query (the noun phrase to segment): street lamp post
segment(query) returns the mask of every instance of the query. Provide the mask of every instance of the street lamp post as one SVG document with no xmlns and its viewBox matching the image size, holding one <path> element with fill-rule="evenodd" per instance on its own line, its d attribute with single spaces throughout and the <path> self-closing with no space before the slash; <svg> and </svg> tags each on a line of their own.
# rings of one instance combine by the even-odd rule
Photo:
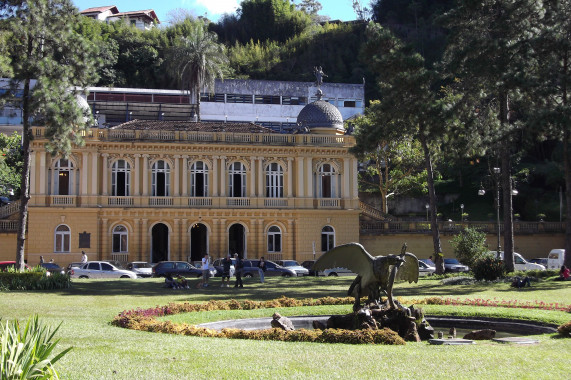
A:
<svg viewBox="0 0 571 380">
<path fill-rule="evenodd" d="M 499 183 L 500 173 L 500 168 L 494 167 L 492 170 L 494 177 L 495 184 L 496 188 L 496 198 L 495 202 L 497 221 L 496 220 L 497 234 L 497 257 L 500 258 L 501 244 L 501 236 L 500 213 L 500 187 Z M 482 185 L 477 194 L 481 196 L 485 195 L 485 191 Z M 517 190 L 513 191 L 513 195 L 517 195 Z"/>
<path fill-rule="evenodd" d="M 464 208 L 464 204 L 462 204 L 460 205 L 461 211 L 461 222 L 463 223 Z"/>
<path fill-rule="evenodd" d="M 430 206 L 427 202 L 427 204 L 425 204 L 426 212 L 426 219 L 427 223 L 429 220 L 429 216 L 428 214 Z"/>
</svg>

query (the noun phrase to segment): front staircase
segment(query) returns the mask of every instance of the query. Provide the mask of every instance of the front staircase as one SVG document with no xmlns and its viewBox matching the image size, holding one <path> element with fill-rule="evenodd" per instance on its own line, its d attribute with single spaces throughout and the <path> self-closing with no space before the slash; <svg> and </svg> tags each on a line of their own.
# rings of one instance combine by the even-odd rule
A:
<svg viewBox="0 0 571 380">
<path fill-rule="evenodd" d="M 20 210 L 20 199 L 7 205 L 0 207 L 0 232 L 16 232 L 18 228 L 19 221 L 18 214 Z"/>
<path fill-rule="evenodd" d="M 361 212 L 361 216 L 363 216 L 376 221 L 388 221 L 392 219 L 390 215 L 385 214 L 380 210 L 362 201 L 359 201 L 359 204 Z"/>
</svg>

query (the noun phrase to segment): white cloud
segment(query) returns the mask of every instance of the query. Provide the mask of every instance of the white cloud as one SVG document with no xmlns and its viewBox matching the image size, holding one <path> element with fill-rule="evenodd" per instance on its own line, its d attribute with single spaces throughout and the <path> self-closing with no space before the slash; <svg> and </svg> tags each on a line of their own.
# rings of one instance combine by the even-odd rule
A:
<svg viewBox="0 0 571 380">
<path fill-rule="evenodd" d="M 202 7 L 206 9 L 209 15 L 220 15 L 224 13 L 234 13 L 239 6 L 238 0 L 195 0 L 194 4 L 198 7 Z"/>
</svg>

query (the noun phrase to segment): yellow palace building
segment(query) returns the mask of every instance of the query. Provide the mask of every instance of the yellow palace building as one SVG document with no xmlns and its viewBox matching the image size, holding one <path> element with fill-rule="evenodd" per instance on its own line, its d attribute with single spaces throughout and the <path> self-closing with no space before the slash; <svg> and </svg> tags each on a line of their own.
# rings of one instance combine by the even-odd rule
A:
<svg viewBox="0 0 571 380">
<path fill-rule="evenodd" d="M 341 113 L 332 105 L 320 99 L 303 107 L 298 117 L 299 134 L 281 134 L 253 123 L 231 122 L 195 122 L 134 120 L 109 128 L 92 129 L 85 138 L 85 146 L 74 148 L 69 158 L 53 157 L 45 151 L 44 127 L 33 127 L 27 255 L 28 262 L 35 265 L 41 255 L 63 265 L 80 259 L 81 251 L 85 251 L 90 259 L 157 262 L 163 260 L 198 261 L 206 252 L 215 257 L 237 252 L 245 258 L 295 259 L 299 261 L 309 259 L 337 245 L 359 240 L 359 206 L 357 182 L 357 159 L 348 152 L 355 142 L 353 136 L 345 135 Z"/>
</svg>

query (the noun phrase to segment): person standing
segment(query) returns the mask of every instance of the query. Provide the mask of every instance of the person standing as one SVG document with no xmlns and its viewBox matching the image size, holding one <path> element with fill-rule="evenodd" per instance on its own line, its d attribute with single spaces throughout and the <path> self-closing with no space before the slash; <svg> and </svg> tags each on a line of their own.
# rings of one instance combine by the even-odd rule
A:
<svg viewBox="0 0 571 380">
<path fill-rule="evenodd" d="M 242 276 L 243 264 L 242 260 L 239 255 L 236 252 L 234 256 L 236 260 L 235 269 L 235 271 L 236 279 L 234 287 L 236 288 L 238 287 L 243 288 Z"/>
<path fill-rule="evenodd" d="M 44 263 L 44 259 L 43 256 L 40 256 L 40 264 L 43 264 Z"/>
<path fill-rule="evenodd" d="M 265 278 L 264 277 L 264 273 L 266 270 L 266 265 L 265 258 L 262 256 L 258 264 L 258 271 L 261 283 L 264 283 Z"/>
<path fill-rule="evenodd" d="M 88 262 L 88 258 L 85 252 L 86 251 L 82 251 L 82 255 L 81 262 L 83 264 Z"/>
<path fill-rule="evenodd" d="M 228 253 L 226 257 L 222 261 L 223 270 L 222 279 L 222 283 L 221 287 L 229 287 L 230 275 L 232 262 L 230 253 Z M 225 280 L 226 278 L 226 282 L 225 284 Z"/>
<path fill-rule="evenodd" d="M 210 266 L 210 260 L 208 254 L 205 254 L 203 258 L 202 259 L 202 267 L 201 265 L 202 271 L 202 286 L 204 287 L 208 287 L 208 282 Z"/>
</svg>

